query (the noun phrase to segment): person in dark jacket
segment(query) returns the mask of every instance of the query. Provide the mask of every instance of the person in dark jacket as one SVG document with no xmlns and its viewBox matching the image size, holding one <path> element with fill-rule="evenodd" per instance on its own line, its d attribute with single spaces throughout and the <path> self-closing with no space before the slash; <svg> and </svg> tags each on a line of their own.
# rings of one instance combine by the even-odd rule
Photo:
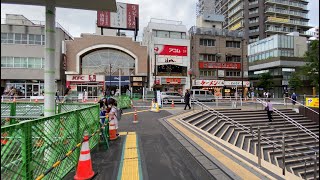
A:
<svg viewBox="0 0 320 180">
<path fill-rule="evenodd" d="M 190 102 L 190 95 L 189 90 L 186 90 L 185 97 L 184 95 L 185 106 L 184 110 L 186 110 L 187 105 L 189 108 L 190 109 L 191 109 Z"/>
</svg>

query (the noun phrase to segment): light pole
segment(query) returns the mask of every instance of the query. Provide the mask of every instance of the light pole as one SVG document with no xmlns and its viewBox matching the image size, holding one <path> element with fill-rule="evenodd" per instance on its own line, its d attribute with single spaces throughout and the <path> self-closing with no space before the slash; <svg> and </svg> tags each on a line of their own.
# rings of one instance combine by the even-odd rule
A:
<svg viewBox="0 0 320 180">
<path fill-rule="evenodd" d="M 155 75 L 154 82 L 154 86 L 153 90 L 154 90 L 155 103 L 157 103 L 157 94 L 156 90 L 157 78 L 157 69 L 156 71 L 157 66 L 156 63 L 157 65 L 156 54 L 157 56 L 156 50 L 157 52 L 158 48 L 154 48 L 155 51 L 154 56 L 155 63 L 153 64 L 155 64 L 154 67 L 154 77 Z"/>
<path fill-rule="evenodd" d="M 243 67 L 244 57 L 243 56 L 244 42 L 242 37 L 241 44 L 242 51 L 241 49 L 242 52 L 241 59 L 242 60 L 241 63 L 241 78 L 242 92 L 242 97 L 241 98 L 245 97 L 244 96 L 244 92 L 243 79 L 243 72 L 244 74 Z"/>
</svg>

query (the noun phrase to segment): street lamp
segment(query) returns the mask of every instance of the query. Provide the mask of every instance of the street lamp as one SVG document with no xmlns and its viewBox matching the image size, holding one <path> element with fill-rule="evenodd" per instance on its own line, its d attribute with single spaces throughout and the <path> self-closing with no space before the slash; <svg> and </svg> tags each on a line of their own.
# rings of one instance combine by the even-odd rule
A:
<svg viewBox="0 0 320 180">
<path fill-rule="evenodd" d="M 155 61 L 154 66 L 154 78 L 155 76 L 154 81 L 154 85 L 153 89 L 154 91 L 155 103 L 157 103 L 157 95 L 156 91 L 157 77 L 157 62 L 156 58 L 158 49 L 158 47 L 155 47 L 154 50 L 154 63 Z"/>
</svg>

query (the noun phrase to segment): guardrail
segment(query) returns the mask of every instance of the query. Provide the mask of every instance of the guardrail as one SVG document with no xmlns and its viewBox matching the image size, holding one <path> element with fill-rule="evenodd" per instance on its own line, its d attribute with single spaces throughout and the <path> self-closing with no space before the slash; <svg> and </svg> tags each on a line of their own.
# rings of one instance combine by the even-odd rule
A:
<svg viewBox="0 0 320 180">
<path fill-rule="evenodd" d="M 282 133 L 282 141 L 270 136 L 266 133 L 260 131 L 260 126 L 258 126 L 258 130 L 257 132 L 252 129 L 252 126 L 249 128 L 237 122 L 221 113 L 206 105 L 195 100 L 193 100 L 193 111 L 194 109 L 194 105 L 197 105 L 201 107 L 201 111 L 207 110 L 209 112 L 217 116 L 218 118 L 217 123 L 219 122 L 219 118 L 230 123 L 235 127 L 239 128 L 243 131 L 252 136 L 252 140 L 254 137 L 258 139 L 258 149 L 257 153 L 258 159 L 258 164 L 261 168 L 261 159 L 262 153 L 261 144 L 262 142 L 272 146 L 273 147 L 273 151 L 276 149 L 281 151 L 282 153 L 282 174 L 285 175 L 286 168 L 285 161 L 285 157 L 286 155 L 292 158 L 294 157 L 298 157 L 299 159 L 297 160 L 301 163 L 304 163 L 304 167 L 305 173 L 306 175 L 306 168 L 308 164 L 314 164 L 314 176 L 316 179 L 317 175 L 317 160 L 319 152 L 319 150 L 314 150 L 313 148 L 311 149 L 315 154 L 316 155 L 312 156 L 301 151 L 290 145 L 286 144 L 285 139 L 285 137 L 290 137 L 284 133 Z M 299 154 L 304 154 L 305 158 L 304 159 L 299 156 L 296 154 L 291 154 L 294 152 L 285 148 L 287 147 L 292 148 L 293 150 Z M 264 136 L 260 135 L 264 133 Z M 271 161 L 270 159 L 270 163 L 272 163 Z M 279 132 L 281 131 L 276 130 Z"/>
<path fill-rule="evenodd" d="M 34 120 L 19 122 L 21 123 L 1 127 L 1 139 L 2 143 L 1 154 L 1 178 L 6 179 L 25 179 L 27 180 L 34 179 L 50 168 L 58 160 L 66 154 L 81 141 L 83 132 L 86 130 L 89 134 L 93 134 L 96 130 L 100 128 L 99 121 L 99 105 L 91 105 L 91 106 L 59 114 L 52 116 Z M 49 179 L 61 179 L 78 163 L 79 149 L 77 153 L 73 153 L 49 174 L 45 177 Z M 99 138 L 98 136 L 94 136 L 90 141 L 90 148 L 94 147 L 98 144 Z"/>
</svg>

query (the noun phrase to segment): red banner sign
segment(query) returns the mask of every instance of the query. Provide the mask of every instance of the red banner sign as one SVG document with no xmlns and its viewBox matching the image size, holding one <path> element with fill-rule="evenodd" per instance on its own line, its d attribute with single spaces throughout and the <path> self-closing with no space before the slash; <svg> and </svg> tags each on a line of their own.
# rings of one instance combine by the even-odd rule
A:
<svg viewBox="0 0 320 180">
<path fill-rule="evenodd" d="M 154 47 L 155 52 L 159 55 L 163 55 L 180 56 L 187 56 L 187 46 L 182 46 L 166 45 L 155 45 L 155 49 Z"/>
<path fill-rule="evenodd" d="M 241 63 L 225 62 L 221 63 L 213 62 L 199 62 L 199 68 L 205 69 L 203 68 L 214 69 L 241 69 Z"/>
<path fill-rule="evenodd" d="M 166 78 L 166 83 L 169 84 L 181 84 L 181 78 Z"/>
</svg>

